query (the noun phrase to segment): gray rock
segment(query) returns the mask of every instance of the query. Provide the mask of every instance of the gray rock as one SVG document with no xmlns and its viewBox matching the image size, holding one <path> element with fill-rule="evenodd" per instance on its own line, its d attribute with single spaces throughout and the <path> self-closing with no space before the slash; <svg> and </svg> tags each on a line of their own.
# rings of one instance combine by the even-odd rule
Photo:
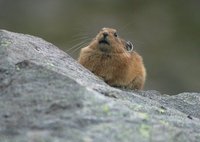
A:
<svg viewBox="0 0 200 142">
<path fill-rule="evenodd" d="M 53 45 L 39 38 L 33 36 L 9 32 L 4 30 L 0 30 L 0 125 L 0 141 L 3 142 L 103 142 L 133 142 L 131 141 L 143 142 L 200 142 L 200 93 L 184 93 L 173 96 L 163 95 L 156 91 L 134 91 L 115 88 L 109 86 L 97 77 L 84 68 L 68 55 Z"/>
</svg>

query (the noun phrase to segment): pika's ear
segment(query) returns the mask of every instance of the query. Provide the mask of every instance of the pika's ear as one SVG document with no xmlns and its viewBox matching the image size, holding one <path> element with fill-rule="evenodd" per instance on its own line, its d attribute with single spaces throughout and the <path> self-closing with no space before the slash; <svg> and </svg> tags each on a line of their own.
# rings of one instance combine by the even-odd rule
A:
<svg viewBox="0 0 200 142">
<path fill-rule="evenodd" d="M 128 52 L 132 52 L 134 48 L 133 44 L 129 41 L 127 41 L 126 44 L 126 49 Z"/>
</svg>

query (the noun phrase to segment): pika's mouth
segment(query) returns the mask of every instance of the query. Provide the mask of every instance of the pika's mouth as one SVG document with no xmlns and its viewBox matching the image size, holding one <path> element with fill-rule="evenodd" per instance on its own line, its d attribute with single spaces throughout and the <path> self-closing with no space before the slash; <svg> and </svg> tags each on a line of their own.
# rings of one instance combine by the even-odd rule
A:
<svg viewBox="0 0 200 142">
<path fill-rule="evenodd" d="M 99 44 L 105 44 L 110 45 L 108 41 L 104 38 L 100 40 L 99 39 Z"/>
</svg>

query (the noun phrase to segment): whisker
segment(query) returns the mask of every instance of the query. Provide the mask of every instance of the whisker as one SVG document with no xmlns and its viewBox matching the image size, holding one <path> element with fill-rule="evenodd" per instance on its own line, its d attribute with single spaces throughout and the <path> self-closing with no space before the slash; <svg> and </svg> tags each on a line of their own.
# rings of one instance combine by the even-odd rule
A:
<svg viewBox="0 0 200 142">
<path fill-rule="evenodd" d="M 89 41 L 89 39 L 87 39 L 71 47 L 70 49 L 66 50 L 66 52 L 68 52 L 81 45 L 84 44 L 84 43 Z"/>
<path fill-rule="evenodd" d="M 69 53 L 72 54 L 80 49 L 85 46 L 89 44 L 87 43 L 89 42 L 85 43 L 82 44 L 71 52 Z"/>
<path fill-rule="evenodd" d="M 88 36 L 86 37 L 92 36 L 93 38 L 93 34 L 89 34 L 84 33 L 80 34 L 77 34 L 71 37 L 74 38 L 79 37 L 83 37 Z"/>
<path fill-rule="evenodd" d="M 71 40 L 71 43 L 78 41 L 89 40 L 93 39 L 89 37 L 81 37 L 79 38 L 78 38 Z"/>
</svg>

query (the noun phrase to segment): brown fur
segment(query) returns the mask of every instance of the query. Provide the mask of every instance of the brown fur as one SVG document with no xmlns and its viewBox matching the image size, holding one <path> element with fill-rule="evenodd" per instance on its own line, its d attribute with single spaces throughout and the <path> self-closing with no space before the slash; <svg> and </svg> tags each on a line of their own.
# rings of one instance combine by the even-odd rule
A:
<svg viewBox="0 0 200 142">
<path fill-rule="evenodd" d="M 130 89 L 142 89 L 144 85 L 146 76 L 146 71 L 143 62 L 142 58 L 138 53 L 134 51 L 128 52 L 125 47 L 126 45 L 126 41 L 118 37 L 114 36 L 114 33 L 116 33 L 116 29 L 107 28 L 103 28 L 91 42 L 88 46 L 81 49 L 80 56 L 78 60 L 80 64 L 81 64 L 92 72 L 96 75 L 104 79 L 105 82 L 112 86 L 124 87 Z M 108 44 L 100 44 L 99 41 L 104 37 L 102 33 L 108 33 L 108 35 L 105 39 L 109 42 L 109 46 Z"/>
</svg>

